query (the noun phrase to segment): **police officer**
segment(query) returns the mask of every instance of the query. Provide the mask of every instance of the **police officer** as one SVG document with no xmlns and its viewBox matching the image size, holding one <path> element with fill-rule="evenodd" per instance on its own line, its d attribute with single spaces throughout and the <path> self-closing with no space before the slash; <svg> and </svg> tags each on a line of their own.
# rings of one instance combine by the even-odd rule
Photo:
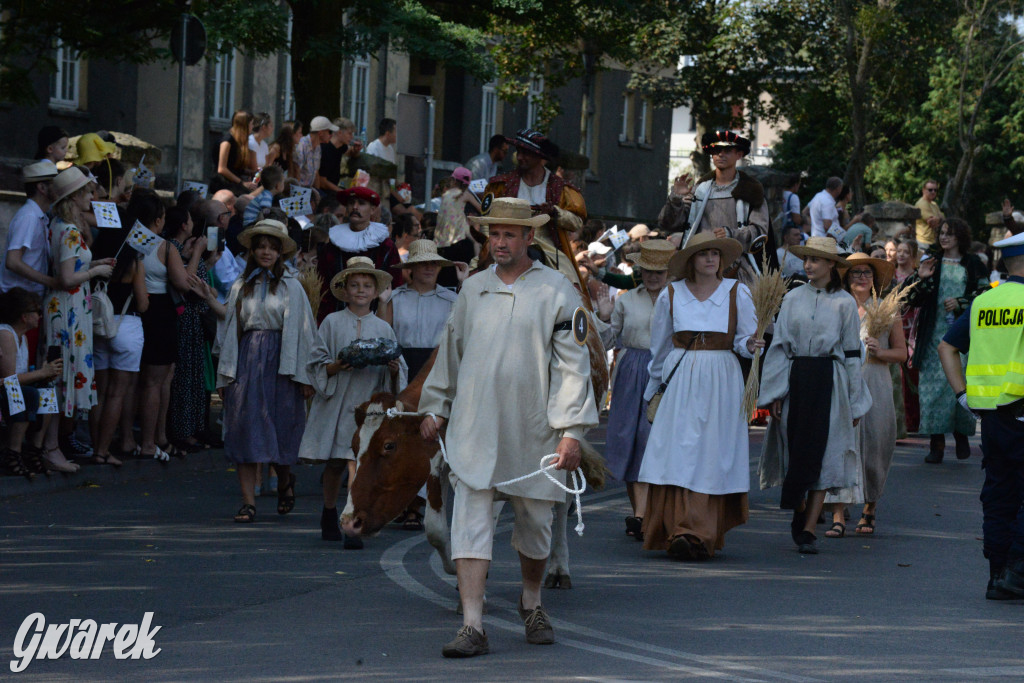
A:
<svg viewBox="0 0 1024 683">
<path fill-rule="evenodd" d="M 1024 599 L 1024 237 L 1023 233 L 993 244 L 1001 249 L 1009 278 L 976 298 L 968 311 L 951 326 L 937 350 L 948 381 L 961 405 L 981 416 L 983 462 L 985 481 L 982 489 L 984 553 L 990 564 L 990 577 L 985 597 L 992 600 Z M 966 370 L 962 370 L 959 353 L 969 351 Z"/>
</svg>

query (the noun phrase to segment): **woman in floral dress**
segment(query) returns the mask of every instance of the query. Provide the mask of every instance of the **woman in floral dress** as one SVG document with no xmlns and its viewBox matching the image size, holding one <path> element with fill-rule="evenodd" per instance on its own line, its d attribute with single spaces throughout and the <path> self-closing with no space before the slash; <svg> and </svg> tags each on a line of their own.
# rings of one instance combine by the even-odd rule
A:
<svg viewBox="0 0 1024 683">
<path fill-rule="evenodd" d="M 56 286 L 48 291 L 45 302 L 46 336 L 48 347 L 60 347 L 64 370 L 56 381 L 58 403 L 61 415 L 60 432 L 68 435 L 74 430 L 74 418 L 83 412 L 88 412 L 97 402 L 93 363 L 93 324 L 90 281 L 93 277 L 110 277 L 114 259 L 106 259 L 93 263 L 91 251 L 84 241 L 81 230 L 86 229 L 82 214 L 89 209 L 93 194 L 93 186 L 88 177 L 74 166 L 60 173 L 54 180 L 54 217 L 50 224 L 50 263 Z M 53 420 L 45 441 L 46 458 L 52 462 L 66 461 L 58 446 L 58 421 Z"/>
</svg>

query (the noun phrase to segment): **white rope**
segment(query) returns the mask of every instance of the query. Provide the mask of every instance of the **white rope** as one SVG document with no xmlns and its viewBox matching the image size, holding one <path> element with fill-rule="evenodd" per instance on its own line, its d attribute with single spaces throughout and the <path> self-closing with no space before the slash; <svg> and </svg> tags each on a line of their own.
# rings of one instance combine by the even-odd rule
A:
<svg viewBox="0 0 1024 683">
<path fill-rule="evenodd" d="M 581 494 L 586 491 L 586 479 L 578 469 L 568 474 L 575 488 L 569 488 L 549 472 L 554 469 L 560 456 L 556 452 L 541 457 L 538 469 L 528 474 L 506 481 L 495 484 L 494 488 L 511 485 L 531 478 L 541 474 L 545 476 L 559 488 L 567 493 L 575 497 L 577 521 L 575 529 L 578 535 L 582 536 L 585 527 L 582 518 Z M 419 413 L 399 411 L 395 408 L 391 408 L 386 411 L 386 416 L 390 418 L 402 416 L 422 417 Z M 442 456 L 445 462 L 449 463 L 444 442 L 438 432 L 437 438 Z M 425 416 L 431 417 L 437 425 L 437 417 L 432 413 L 426 413 Z"/>
</svg>

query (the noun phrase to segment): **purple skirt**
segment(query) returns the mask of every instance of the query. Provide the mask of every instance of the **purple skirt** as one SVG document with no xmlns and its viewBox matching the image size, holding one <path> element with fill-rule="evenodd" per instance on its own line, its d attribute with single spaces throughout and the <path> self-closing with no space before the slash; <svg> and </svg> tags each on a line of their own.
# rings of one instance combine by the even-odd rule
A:
<svg viewBox="0 0 1024 683">
<path fill-rule="evenodd" d="M 289 378 L 278 374 L 281 345 L 281 331 L 256 330 L 245 333 L 239 341 L 236 381 L 226 387 L 224 398 L 225 454 L 232 463 L 270 463 L 284 465 L 296 465 L 306 418 L 305 405 L 300 385 Z"/>
<path fill-rule="evenodd" d="M 617 367 L 608 419 L 606 450 L 607 466 L 615 480 L 636 483 L 651 428 L 646 416 L 647 402 L 642 398 L 649 379 L 648 366 L 651 359 L 650 350 L 627 347 L 617 360 Z"/>
</svg>

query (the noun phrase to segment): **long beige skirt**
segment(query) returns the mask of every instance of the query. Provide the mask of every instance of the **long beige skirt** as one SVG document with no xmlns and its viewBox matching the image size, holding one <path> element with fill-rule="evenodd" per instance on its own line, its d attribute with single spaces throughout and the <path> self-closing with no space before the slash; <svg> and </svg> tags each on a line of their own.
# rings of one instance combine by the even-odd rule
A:
<svg viewBox="0 0 1024 683">
<path fill-rule="evenodd" d="M 724 548 L 724 534 L 731 529 L 747 522 L 749 516 L 748 493 L 716 495 L 699 493 L 677 486 L 651 484 L 649 491 L 647 505 L 643 520 L 644 550 L 667 550 L 672 540 L 682 535 L 694 536 L 702 542 L 710 557 L 715 551 Z"/>
</svg>

